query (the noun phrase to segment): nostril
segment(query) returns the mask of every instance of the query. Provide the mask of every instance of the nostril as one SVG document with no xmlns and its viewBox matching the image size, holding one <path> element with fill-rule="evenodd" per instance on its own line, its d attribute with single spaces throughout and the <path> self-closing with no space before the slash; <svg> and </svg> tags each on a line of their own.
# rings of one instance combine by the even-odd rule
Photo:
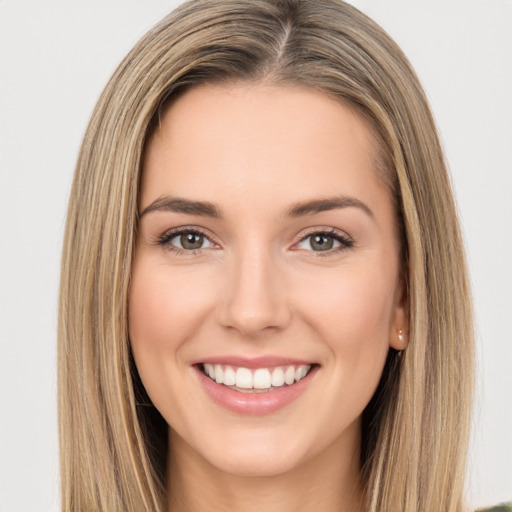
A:
<svg viewBox="0 0 512 512">
<path fill-rule="evenodd" d="M 285 304 L 277 304 L 276 301 L 265 301 L 258 303 L 255 298 L 251 301 L 247 300 L 243 301 L 234 301 L 224 306 L 218 318 L 219 322 L 222 326 L 236 330 L 247 337 L 254 337 L 265 331 L 285 328 L 289 324 L 291 317 L 291 313 Z"/>
</svg>

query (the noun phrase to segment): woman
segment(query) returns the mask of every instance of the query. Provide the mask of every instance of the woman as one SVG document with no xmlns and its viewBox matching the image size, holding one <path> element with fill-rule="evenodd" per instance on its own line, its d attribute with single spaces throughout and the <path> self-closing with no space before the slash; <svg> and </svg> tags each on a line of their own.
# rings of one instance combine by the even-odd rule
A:
<svg viewBox="0 0 512 512">
<path fill-rule="evenodd" d="M 184 4 L 145 36 L 118 68 L 101 97 L 84 138 L 71 195 L 63 260 L 60 319 L 60 399 L 63 508 L 73 510 L 299 510 L 353 510 L 384 511 L 463 510 L 463 486 L 473 380 L 473 341 L 469 293 L 460 234 L 443 157 L 427 102 L 415 75 L 401 51 L 378 26 L 355 9 L 337 1 L 197 1 Z"/>
</svg>

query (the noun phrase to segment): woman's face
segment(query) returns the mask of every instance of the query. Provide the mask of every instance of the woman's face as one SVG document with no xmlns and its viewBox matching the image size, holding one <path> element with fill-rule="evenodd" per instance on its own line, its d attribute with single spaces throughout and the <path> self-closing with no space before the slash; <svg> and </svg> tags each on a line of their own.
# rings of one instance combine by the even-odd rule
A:
<svg viewBox="0 0 512 512">
<path fill-rule="evenodd" d="M 139 206 L 141 214 L 129 302 L 130 337 L 137 368 L 150 398 L 170 426 L 171 445 L 177 453 L 188 453 L 212 467 L 240 475 L 273 475 L 285 472 L 315 458 L 340 458 L 342 451 L 359 454 L 360 416 L 377 387 L 389 347 L 404 348 L 398 330 L 406 328 L 406 307 L 399 275 L 400 251 L 394 206 L 388 190 L 374 170 L 374 140 L 364 121 L 352 110 L 321 93 L 306 88 L 237 84 L 230 86 L 208 85 L 189 90 L 166 111 L 160 126 L 147 145 Z"/>
</svg>

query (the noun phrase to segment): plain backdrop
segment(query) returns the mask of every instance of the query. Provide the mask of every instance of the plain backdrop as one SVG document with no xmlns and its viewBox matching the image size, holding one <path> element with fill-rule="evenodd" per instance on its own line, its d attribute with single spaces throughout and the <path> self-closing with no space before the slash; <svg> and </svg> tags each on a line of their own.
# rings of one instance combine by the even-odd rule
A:
<svg viewBox="0 0 512 512">
<path fill-rule="evenodd" d="M 97 97 L 120 60 L 144 32 L 180 2 L 169 0 L 60 0 L 0 0 L 0 245 L 0 512 L 59 511 L 58 452 L 56 409 L 56 309 L 61 245 L 67 199 L 79 144 Z M 479 506 L 512 499 L 512 143 L 512 2 L 508 0 L 353 0 L 354 4 L 381 24 L 403 48 L 417 70 L 431 102 L 449 162 L 467 246 L 476 309 L 478 352 L 478 389 L 470 461 L 468 491 L 472 505 Z"/>
</svg>

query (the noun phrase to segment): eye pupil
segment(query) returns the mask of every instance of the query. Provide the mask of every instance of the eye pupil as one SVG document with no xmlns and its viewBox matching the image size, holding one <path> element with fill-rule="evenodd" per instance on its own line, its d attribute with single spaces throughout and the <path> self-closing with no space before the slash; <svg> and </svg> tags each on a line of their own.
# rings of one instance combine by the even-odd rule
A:
<svg viewBox="0 0 512 512">
<path fill-rule="evenodd" d="M 200 249 L 203 244 L 204 239 L 203 235 L 192 233 L 188 233 L 181 235 L 180 240 L 181 244 L 184 249 L 194 250 L 195 249 Z"/>
<path fill-rule="evenodd" d="M 334 241 L 332 237 L 320 234 L 316 234 L 311 239 L 311 246 L 314 250 L 323 251 L 332 249 Z"/>
</svg>

